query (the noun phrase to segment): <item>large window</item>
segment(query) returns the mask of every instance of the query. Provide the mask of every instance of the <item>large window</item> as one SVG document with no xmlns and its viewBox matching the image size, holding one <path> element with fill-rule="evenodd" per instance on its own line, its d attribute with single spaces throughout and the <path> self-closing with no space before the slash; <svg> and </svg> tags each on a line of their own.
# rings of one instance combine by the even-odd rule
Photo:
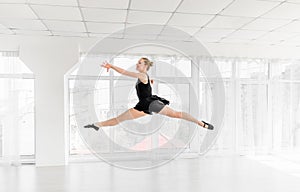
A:
<svg viewBox="0 0 300 192">
<path fill-rule="evenodd" d="M 89 78 L 94 78 L 96 80 L 96 86 L 94 90 L 74 90 L 74 84 L 77 71 L 76 68 L 73 73 L 69 76 L 69 85 L 70 121 L 70 155 L 79 155 L 90 154 L 79 134 L 74 114 L 74 109 L 73 102 L 74 95 L 81 91 L 86 91 L 86 94 L 92 96 L 94 92 L 94 101 L 97 116 L 99 120 L 105 120 L 116 116 L 122 113 L 128 109 L 135 106 L 138 101 L 136 94 L 135 87 L 136 79 L 132 79 L 121 75 L 112 70 L 108 73 L 101 73 L 101 78 L 95 76 L 87 75 L 79 81 L 88 81 Z M 154 84 L 152 85 L 153 93 L 170 100 L 171 106 L 175 109 L 181 110 L 189 112 L 190 104 L 190 99 L 189 95 L 190 89 L 189 81 L 182 81 L 183 78 L 191 78 L 191 61 L 183 58 L 176 57 L 159 57 L 149 56 L 150 60 L 155 60 L 155 63 L 159 62 L 164 63 L 169 66 L 169 69 L 175 68 L 174 71 L 162 69 L 163 65 L 156 65 L 149 71 L 150 77 L 154 80 Z M 131 137 L 127 130 L 119 128 L 113 129 L 105 126 L 102 130 L 113 139 L 115 143 L 122 143 L 124 147 L 129 148 L 135 151 L 143 151 L 162 146 L 170 139 L 171 139 L 178 130 L 178 119 L 174 119 L 164 123 L 161 128 L 162 131 L 147 137 Z M 135 71 L 135 66 L 140 56 L 124 55 L 115 58 L 112 62 L 118 66 L 131 71 Z M 101 148 L 101 153 L 120 153 L 124 151 L 116 145 L 111 146 L 111 144 L 103 143 L 103 148 Z M 92 62 L 98 56 L 90 56 L 85 62 Z M 138 119 L 135 121 L 148 121 L 147 117 L 142 120 Z M 119 96 L 122 94 L 129 95 L 125 98 Z M 181 95 L 175 91 L 181 89 Z M 183 134 L 177 134 L 182 137 L 186 136 Z M 183 145 L 175 147 L 187 147 Z M 184 138 L 178 138 L 179 141 Z M 163 73 L 167 71 L 171 73 Z M 98 57 L 98 63 L 100 57 Z"/>
<path fill-rule="evenodd" d="M 236 88 L 237 106 L 236 110 L 237 118 L 237 125 L 238 129 L 236 129 L 237 137 L 237 145 L 238 151 L 242 153 L 247 152 L 252 152 L 265 150 L 269 149 L 271 140 L 267 137 L 271 135 L 268 129 L 267 122 L 267 110 L 268 102 L 267 95 L 268 97 L 267 91 L 268 63 L 264 60 L 248 59 L 236 60 Z"/>
<path fill-rule="evenodd" d="M 299 94 L 299 74 L 300 68 L 299 61 L 291 60 L 287 60 L 234 58 L 214 58 L 214 60 L 219 66 L 225 88 L 225 116 L 223 125 L 220 136 L 217 141 L 213 149 L 220 150 L 229 149 L 240 154 L 264 154 L 275 153 L 278 151 L 299 149 L 300 137 L 300 128 L 298 119 L 300 108 L 299 103 L 300 99 Z"/>
<path fill-rule="evenodd" d="M 34 78 L 32 73 L 18 57 L 18 52 L 0 52 L 0 107 L 0 156 L 5 162 L 12 163 L 20 163 L 20 160 L 25 161 L 25 159 L 33 159 L 35 154 L 35 147 L 34 102 Z"/>
<path fill-rule="evenodd" d="M 155 62 L 154 66 L 149 73 L 154 80 L 153 92 L 170 100 L 172 108 L 189 112 L 193 103 L 191 99 L 191 91 L 196 88 L 197 96 L 199 100 L 200 119 L 210 119 L 212 111 L 212 91 L 215 87 L 216 80 L 223 82 L 225 89 L 225 112 L 220 134 L 212 149 L 216 151 L 226 151 L 241 154 L 266 154 L 281 150 L 300 149 L 300 122 L 298 117 L 300 113 L 300 68 L 299 61 L 291 60 L 258 59 L 238 58 L 226 58 L 218 57 L 214 58 L 200 57 L 195 58 L 197 65 L 209 67 L 214 64 L 218 66 L 221 76 L 216 79 L 216 73 L 209 77 L 204 77 L 200 69 L 199 74 L 195 73 L 196 70 L 189 59 L 170 56 L 152 56 L 148 57 Z M 103 119 L 111 118 L 123 112 L 138 102 L 134 88 L 135 80 L 121 76 L 115 72 L 111 72 L 99 80 L 99 91 L 99 96 L 102 103 L 96 102 L 97 116 Z M 178 120 L 171 119 L 168 125 L 174 127 L 173 131 L 163 129 L 159 134 L 139 140 L 136 144 L 125 137 L 126 131 L 103 128 L 107 133 L 114 138 L 116 142 L 125 143 L 122 139 L 126 138 L 129 146 L 136 150 L 144 150 L 163 145 L 178 128 Z M 140 56 L 124 55 L 114 59 L 113 64 L 134 71 L 136 63 Z M 83 154 L 87 151 L 80 142 L 80 137 L 76 136 L 76 122 L 72 121 L 71 146 L 71 154 Z M 207 131 L 199 128 L 196 139 L 193 144 L 186 147 L 192 151 L 197 152 L 202 139 Z M 111 153 L 123 152 L 122 150 L 108 145 L 102 145 Z M 128 92 L 128 98 L 121 98 L 117 95 Z M 175 91 L 180 90 L 186 94 L 180 95 Z M 169 65 L 174 67 L 168 69 Z"/>
<path fill-rule="evenodd" d="M 274 60 L 270 66 L 270 81 L 269 86 L 270 94 L 268 98 L 270 106 L 270 116 L 271 120 L 269 123 L 272 128 L 272 133 L 273 137 L 272 144 L 273 149 L 277 151 L 280 150 L 295 149 L 300 149 L 300 123 L 299 119 L 300 111 L 300 62 L 292 60 L 280 60 L 278 61 Z"/>
</svg>

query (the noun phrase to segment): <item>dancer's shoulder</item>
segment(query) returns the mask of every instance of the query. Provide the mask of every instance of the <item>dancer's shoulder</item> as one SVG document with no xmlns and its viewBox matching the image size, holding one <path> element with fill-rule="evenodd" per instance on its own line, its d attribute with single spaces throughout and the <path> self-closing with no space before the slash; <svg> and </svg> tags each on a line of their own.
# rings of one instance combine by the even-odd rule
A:
<svg viewBox="0 0 300 192">
<path fill-rule="evenodd" d="M 147 84 L 148 82 L 148 74 L 144 73 L 139 73 L 139 77 L 138 78 L 142 83 Z"/>
</svg>

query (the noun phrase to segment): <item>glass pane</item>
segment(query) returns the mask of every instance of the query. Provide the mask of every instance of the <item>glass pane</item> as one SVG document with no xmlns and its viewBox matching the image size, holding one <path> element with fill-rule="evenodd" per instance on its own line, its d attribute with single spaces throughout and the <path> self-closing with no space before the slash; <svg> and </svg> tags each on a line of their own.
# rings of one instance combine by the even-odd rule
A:
<svg viewBox="0 0 300 192">
<path fill-rule="evenodd" d="M 123 56 L 125 57 L 120 57 L 114 58 L 113 64 L 116 65 L 116 66 L 129 71 L 136 72 L 136 65 L 138 62 L 138 60 L 142 57 L 135 56 L 127 57 Z M 116 76 L 121 76 L 121 74 L 115 71 L 113 71 L 115 77 Z"/>
<path fill-rule="evenodd" d="M 240 78 L 254 79 L 258 80 L 259 79 L 266 79 L 268 76 L 268 64 L 267 60 L 255 59 L 244 59 L 242 60 L 238 60 L 237 63 L 237 69 L 239 69 L 238 73 Z"/>
<path fill-rule="evenodd" d="M 184 74 L 184 75 L 185 76 L 181 75 L 178 77 L 182 76 L 191 77 L 191 67 L 192 63 L 191 60 L 183 58 L 179 59 L 176 59 L 174 62 L 175 67 L 179 70 Z"/>
<path fill-rule="evenodd" d="M 6 153 L 11 159 L 12 155 L 16 156 L 25 155 L 35 155 L 35 137 L 34 114 L 34 79 L 22 79 L 13 77 L 15 74 L 28 73 L 32 74 L 28 67 L 18 58 L 16 52 L 0 52 L 0 74 L 10 74 L 4 78 L 0 78 L 0 117 L 0 156 L 4 155 L 2 151 L 5 146 Z"/>
<path fill-rule="evenodd" d="M 113 111 L 114 117 L 123 113 L 129 109 L 135 106 L 138 101 L 136 94 L 135 87 L 135 80 L 114 80 L 113 89 Z M 136 119 L 132 120 L 122 123 L 121 125 L 117 125 L 112 131 L 114 136 L 112 139 L 118 144 L 123 147 L 127 149 L 129 148 L 143 150 L 147 150 L 149 146 L 142 141 L 145 137 L 139 137 L 128 132 L 126 130 L 131 124 L 133 120 L 138 122 L 142 119 Z M 116 144 L 114 147 L 114 152 L 123 152 L 123 148 L 119 148 Z M 131 59 L 123 58 L 117 61 L 130 61 Z M 141 149 L 141 146 L 146 147 Z M 134 60 L 135 62 L 138 60 Z M 122 65 L 117 65 L 120 66 Z"/>
<path fill-rule="evenodd" d="M 94 94 L 94 100 L 95 108 L 97 116 L 99 119 L 103 119 L 102 116 L 105 112 L 106 114 L 109 109 L 110 105 L 110 91 L 109 80 L 97 80 L 95 85 Z"/>
<path fill-rule="evenodd" d="M 201 114 L 201 118 L 206 119 L 210 119 L 212 111 L 212 95 L 213 83 L 203 82 L 199 82 L 199 113 Z"/>
<path fill-rule="evenodd" d="M 20 127 L 19 131 L 20 147 L 20 154 L 23 155 L 34 155 L 35 153 L 35 131 L 34 126 L 35 128 L 34 121 L 34 80 L 32 79 L 18 79 L 16 83 L 18 86 L 20 91 L 19 92 L 19 109 Z"/>
<path fill-rule="evenodd" d="M 239 108 L 237 120 L 238 120 L 237 128 L 238 142 L 239 151 L 247 153 L 249 152 L 254 153 L 255 151 L 268 150 L 271 146 L 271 129 L 267 125 L 267 93 L 267 89 L 266 85 L 262 84 L 241 84 L 239 88 L 240 95 L 238 95 L 239 103 Z"/>
<path fill-rule="evenodd" d="M 300 80 L 300 62 L 296 60 L 279 60 L 275 61 L 272 61 L 271 66 L 271 78 L 274 80 L 278 79 L 289 80 Z"/>
<path fill-rule="evenodd" d="M 271 87 L 271 95 L 272 117 L 273 139 L 273 146 L 275 150 L 287 149 L 291 147 L 300 147 L 300 142 L 299 134 L 297 136 L 297 132 L 299 133 L 300 127 L 300 123 L 299 119 L 300 113 L 300 83 L 278 82 L 272 82 Z"/>
<path fill-rule="evenodd" d="M 4 122 L 0 121 L 0 157 L 4 156 L 3 155 L 3 123 Z"/>
<path fill-rule="evenodd" d="M 180 145 L 181 141 L 185 141 L 187 136 L 190 136 L 186 133 L 186 129 L 182 128 L 185 127 L 189 126 L 189 122 L 182 120 L 171 118 L 166 118 L 164 123 L 161 127 L 159 131 L 158 147 L 159 146 L 163 146 L 164 148 L 169 148 L 167 147 L 174 148 L 174 147 L 179 148 L 184 147 L 184 143 L 182 142 L 183 145 Z M 159 83 L 158 86 L 158 95 L 170 101 L 170 107 L 175 110 L 187 112 L 189 113 L 189 103 L 190 105 L 189 97 L 189 84 L 171 84 Z M 169 146 L 171 145 L 164 146 L 163 145 L 171 139 L 175 139 L 176 146 Z M 175 138 L 175 133 L 178 133 L 179 137 Z M 181 127 L 178 126 L 181 124 Z M 176 91 L 180 90 L 180 92 Z M 176 142 L 177 139 L 178 142 Z"/>
<path fill-rule="evenodd" d="M 177 59 L 169 57 L 171 58 L 169 58 L 159 57 L 155 59 L 155 61 L 154 65 L 156 65 L 156 75 L 159 77 L 191 77 L 191 60 L 184 58 L 177 58 Z"/>
<path fill-rule="evenodd" d="M 28 73 L 32 73 L 32 71 L 17 57 L 5 56 L 1 56 L 0 54 L 0 73 L 3 74 L 13 74 Z"/>
<path fill-rule="evenodd" d="M 79 132 L 74 114 L 74 107 L 84 108 L 84 106 L 73 106 L 73 99 L 75 94 L 79 94 L 83 91 L 87 93 L 87 98 L 94 100 L 95 111 L 99 121 L 107 119 L 110 115 L 110 97 L 109 80 L 96 80 L 95 88 L 91 90 L 87 90 L 83 88 L 82 90 L 74 90 L 74 86 L 75 80 L 69 80 L 70 98 L 70 154 L 79 154 L 81 155 L 86 154 L 90 154 L 89 149 L 85 145 L 82 140 Z M 97 147 L 97 150 L 100 150 L 102 152 L 109 152 L 109 147 L 107 143 L 103 143 L 103 145 Z M 89 85 L 95 81 L 92 80 L 81 80 L 89 84 Z M 105 128 L 103 129 L 109 136 L 109 130 Z M 88 142 L 92 145 L 93 141 Z M 94 98 L 91 97 L 94 93 Z"/>
<path fill-rule="evenodd" d="M 35 140 L 34 117 L 34 79 L 22 79 L 4 78 L 0 78 L 0 89 L 2 90 L 0 93 L 0 106 L 2 106 L 2 110 L 0 111 L 1 135 L 1 146 L 3 146 L 4 139 L 7 142 L 6 145 L 15 144 L 14 149 L 10 148 L 9 150 L 13 150 L 15 154 L 16 153 L 20 155 L 35 155 Z M 2 137 L 3 134 L 6 138 Z"/>
<path fill-rule="evenodd" d="M 221 74 L 222 78 L 231 78 L 232 76 L 232 66 L 233 60 L 221 58 L 218 58 L 214 60 L 218 67 Z"/>
<path fill-rule="evenodd" d="M 235 146 L 235 137 L 234 133 L 235 129 L 235 107 L 234 109 L 235 103 L 235 99 L 234 93 L 235 95 L 234 88 L 234 83 L 231 81 L 224 81 L 225 95 L 225 107 L 224 120 L 222 125 L 220 134 L 217 139 L 215 144 L 212 149 L 216 149 L 224 151 L 233 151 Z"/>
<path fill-rule="evenodd" d="M 123 112 L 128 109 L 135 106 L 135 105 L 138 101 L 135 88 L 136 79 L 132 80 L 114 80 L 113 93 L 114 91 L 114 109 L 117 110 L 118 113 Z"/>
<path fill-rule="evenodd" d="M 109 74 L 106 70 L 105 68 L 101 67 L 101 64 L 106 60 L 108 60 L 107 56 L 99 55 L 84 55 L 80 57 L 80 63 L 77 65 L 82 67 L 80 69 L 80 74 L 78 74 L 79 72 L 79 68 L 75 68 L 71 73 L 71 75 L 76 75 L 95 76 L 105 76 L 103 77 L 109 76 Z"/>
</svg>

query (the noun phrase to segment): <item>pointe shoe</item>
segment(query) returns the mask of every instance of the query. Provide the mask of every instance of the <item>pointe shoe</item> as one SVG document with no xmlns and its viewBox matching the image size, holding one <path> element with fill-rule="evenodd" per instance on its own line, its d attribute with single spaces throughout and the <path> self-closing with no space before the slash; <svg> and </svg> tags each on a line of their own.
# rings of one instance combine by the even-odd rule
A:
<svg viewBox="0 0 300 192">
<path fill-rule="evenodd" d="M 87 124 L 89 125 L 85 125 L 84 128 L 94 128 L 97 132 L 99 129 L 99 127 L 95 126 L 97 125 L 91 124 Z"/>
<path fill-rule="evenodd" d="M 204 124 L 204 128 L 207 128 L 205 126 L 207 125 L 208 126 L 207 129 L 212 130 L 214 129 L 214 126 L 210 124 L 205 122 L 206 121 L 202 121 Z"/>
</svg>

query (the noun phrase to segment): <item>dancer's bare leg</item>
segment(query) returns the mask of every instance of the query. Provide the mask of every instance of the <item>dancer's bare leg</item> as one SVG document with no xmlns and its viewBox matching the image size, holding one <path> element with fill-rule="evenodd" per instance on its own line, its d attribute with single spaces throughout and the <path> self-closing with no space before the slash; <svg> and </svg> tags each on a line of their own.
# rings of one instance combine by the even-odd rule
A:
<svg viewBox="0 0 300 192">
<path fill-rule="evenodd" d="M 167 106 L 166 106 L 157 114 L 165 115 L 169 117 L 176 118 L 178 118 L 183 119 L 188 121 L 193 122 L 203 127 L 208 128 L 208 126 L 203 123 L 203 122 L 196 119 L 192 116 L 189 114 L 185 112 L 182 112 L 176 111 L 171 108 Z"/>
<path fill-rule="evenodd" d="M 118 116 L 105 121 L 94 123 L 95 125 L 99 127 L 108 126 L 113 126 L 118 124 L 123 121 L 130 120 L 142 117 L 146 115 L 148 115 L 147 114 L 141 111 L 139 111 L 133 108 L 131 108 Z"/>
</svg>

